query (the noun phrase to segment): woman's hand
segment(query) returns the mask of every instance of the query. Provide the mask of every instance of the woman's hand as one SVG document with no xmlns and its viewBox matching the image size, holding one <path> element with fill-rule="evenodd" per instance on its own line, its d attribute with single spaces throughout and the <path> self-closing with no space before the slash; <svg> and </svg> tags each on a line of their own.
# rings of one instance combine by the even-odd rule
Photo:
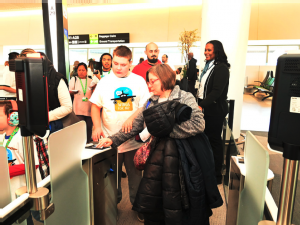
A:
<svg viewBox="0 0 300 225">
<path fill-rule="evenodd" d="M 105 137 L 104 133 L 101 127 L 97 127 L 99 128 L 95 128 L 93 134 L 93 141 L 97 141 L 102 137 L 100 136 Z"/>
<path fill-rule="evenodd" d="M 122 132 L 127 133 L 128 133 L 132 130 L 132 126 L 133 120 L 130 116 L 123 124 L 122 127 Z"/>
<path fill-rule="evenodd" d="M 99 148 L 103 147 L 107 147 L 111 146 L 113 142 L 112 141 L 110 138 L 102 138 L 101 140 L 100 138 L 98 145 L 95 147 Z"/>
</svg>

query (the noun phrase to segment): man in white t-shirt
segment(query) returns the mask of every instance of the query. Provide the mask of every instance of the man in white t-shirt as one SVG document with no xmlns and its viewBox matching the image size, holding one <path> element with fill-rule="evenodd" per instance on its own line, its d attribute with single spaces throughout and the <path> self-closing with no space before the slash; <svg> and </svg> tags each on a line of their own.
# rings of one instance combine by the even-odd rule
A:
<svg viewBox="0 0 300 225">
<path fill-rule="evenodd" d="M 3 79 L 1 84 L 0 85 L 0 97 L 16 97 L 16 89 L 15 74 L 14 72 L 10 72 L 9 70 L 9 66 L 5 66 L 4 70 L 3 71 Z M 19 54 L 15 52 L 13 52 L 9 54 L 9 60 L 17 58 Z"/>
<path fill-rule="evenodd" d="M 164 54 L 162 57 L 162 61 L 164 64 L 168 64 L 174 72 L 176 71 L 175 67 L 172 65 L 168 63 L 168 55 Z"/>
<path fill-rule="evenodd" d="M 130 72 L 129 70 L 132 64 L 132 54 L 130 49 L 125 46 L 118 46 L 113 52 L 112 71 L 110 75 L 103 78 L 99 81 L 93 94 L 90 99 L 92 103 L 91 114 L 94 126 L 95 127 L 93 137 L 94 141 L 99 140 L 101 136 L 106 137 L 114 134 L 121 129 L 126 133 L 132 128 L 132 122 L 138 113 L 139 110 L 144 104 L 150 96 L 145 80 L 140 76 Z M 118 203 L 122 200 L 121 181 L 122 164 L 124 163 L 128 176 L 128 181 L 131 203 L 133 204 L 142 175 L 141 171 L 137 170 L 134 165 L 133 160 L 136 151 L 142 144 L 132 139 L 118 147 L 118 185 Z M 138 219 L 142 221 L 142 215 L 138 213 Z M 100 114 L 101 109 L 102 109 L 102 113 Z"/>
</svg>

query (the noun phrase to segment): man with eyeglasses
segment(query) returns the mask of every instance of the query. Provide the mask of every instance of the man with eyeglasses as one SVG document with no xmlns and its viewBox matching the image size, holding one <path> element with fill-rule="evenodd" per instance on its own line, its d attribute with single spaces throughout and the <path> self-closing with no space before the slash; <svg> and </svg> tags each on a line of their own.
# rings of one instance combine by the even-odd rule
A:
<svg viewBox="0 0 300 225">
<path fill-rule="evenodd" d="M 141 76 L 146 80 L 146 72 L 153 66 L 159 64 L 161 64 L 161 62 L 158 58 L 159 52 L 158 46 L 155 43 L 151 42 L 147 44 L 144 52 L 147 56 L 147 60 L 146 60 L 134 67 L 133 71 L 132 72 Z"/>
</svg>

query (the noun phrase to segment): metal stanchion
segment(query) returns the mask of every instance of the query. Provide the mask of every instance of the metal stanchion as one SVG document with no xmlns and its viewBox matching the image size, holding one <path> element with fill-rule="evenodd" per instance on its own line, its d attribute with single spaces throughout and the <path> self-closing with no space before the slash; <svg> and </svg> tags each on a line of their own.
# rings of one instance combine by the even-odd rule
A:
<svg viewBox="0 0 300 225">
<path fill-rule="evenodd" d="M 279 208 L 277 221 L 276 225 L 289 225 L 291 224 L 294 206 L 295 194 L 296 190 L 297 182 L 299 167 L 299 161 L 297 160 L 292 160 L 285 158 L 284 161 L 281 189 L 280 196 Z"/>
<path fill-rule="evenodd" d="M 31 134 L 25 127 L 21 127 L 21 132 L 23 144 L 23 151 L 25 162 L 25 167 L 26 187 L 19 188 L 16 192 L 16 196 L 18 197 L 25 193 L 29 193 L 29 197 L 33 202 L 33 206 L 31 210 L 39 211 L 40 215 L 40 220 L 44 220 L 48 218 L 54 211 L 54 204 L 52 203 L 49 204 L 49 190 L 43 187 L 37 188 L 35 161 L 34 152 L 32 132 Z"/>
<path fill-rule="evenodd" d="M 32 136 L 24 136 L 22 137 L 23 145 L 23 151 L 25 163 L 25 171 L 26 181 L 27 191 L 29 194 L 33 194 L 37 192 L 36 172 L 35 165 L 35 161 L 33 145 L 33 140 Z"/>
</svg>

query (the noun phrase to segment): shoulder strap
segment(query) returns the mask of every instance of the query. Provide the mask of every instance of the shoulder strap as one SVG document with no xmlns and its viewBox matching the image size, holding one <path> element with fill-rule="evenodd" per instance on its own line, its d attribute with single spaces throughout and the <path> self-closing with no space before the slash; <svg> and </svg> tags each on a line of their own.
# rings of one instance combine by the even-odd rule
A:
<svg viewBox="0 0 300 225">
<path fill-rule="evenodd" d="M 146 110 L 148 108 L 151 102 L 149 99 L 146 106 Z"/>
</svg>

